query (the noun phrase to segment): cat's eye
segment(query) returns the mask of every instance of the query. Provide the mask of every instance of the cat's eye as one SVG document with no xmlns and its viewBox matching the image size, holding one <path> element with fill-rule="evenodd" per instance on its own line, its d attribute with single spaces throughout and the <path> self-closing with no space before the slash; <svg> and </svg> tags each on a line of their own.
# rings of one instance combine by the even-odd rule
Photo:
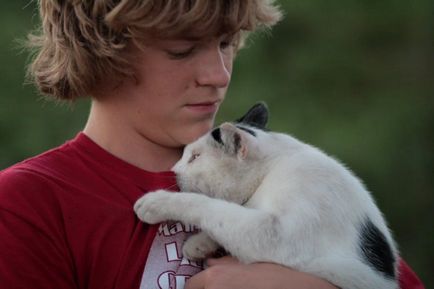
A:
<svg viewBox="0 0 434 289">
<path fill-rule="evenodd" d="M 188 163 L 191 163 L 201 155 L 198 153 L 193 153 L 188 161 Z"/>
</svg>

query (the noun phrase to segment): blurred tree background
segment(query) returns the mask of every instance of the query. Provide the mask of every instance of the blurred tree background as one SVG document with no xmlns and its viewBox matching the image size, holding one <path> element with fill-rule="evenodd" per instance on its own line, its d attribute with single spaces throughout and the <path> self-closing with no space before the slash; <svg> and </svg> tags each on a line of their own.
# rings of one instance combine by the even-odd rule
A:
<svg viewBox="0 0 434 289">
<path fill-rule="evenodd" d="M 292 134 L 305 141 L 315 145 L 343 161 L 366 183 L 386 216 L 398 242 L 402 255 L 423 280 L 428 288 L 434 287 L 434 173 L 434 0 L 405 1 L 401 0 L 295 1 L 281 0 L 280 4 L 286 13 L 285 18 L 272 32 L 254 35 L 248 43 L 248 47 L 240 52 L 236 62 L 230 91 L 218 117 L 218 122 L 238 117 L 257 100 L 266 100 L 271 111 L 270 128 Z M 31 85 L 25 85 L 25 65 L 28 61 L 28 54 L 20 49 L 17 40 L 22 39 L 39 24 L 36 1 L 26 0 L 0 2 L 0 83 L 1 87 L 0 108 L 0 169 L 55 146 L 74 136 L 85 124 L 89 103 L 85 99 L 72 104 L 62 104 L 45 101 Z"/>
</svg>

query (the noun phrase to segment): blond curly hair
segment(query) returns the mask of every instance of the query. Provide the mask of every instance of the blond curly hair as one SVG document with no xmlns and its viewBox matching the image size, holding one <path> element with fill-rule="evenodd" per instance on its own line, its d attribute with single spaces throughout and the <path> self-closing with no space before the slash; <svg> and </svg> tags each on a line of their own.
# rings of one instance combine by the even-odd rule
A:
<svg viewBox="0 0 434 289">
<path fill-rule="evenodd" d="M 193 36 L 200 37 L 230 33 L 252 32 L 259 27 L 270 27 L 280 20 L 281 12 L 273 0 L 39 0 L 41 27 L 38 32 L 29 35 L 28 45 L 34 53 L 34 57 L 28 69 L 28 77 L 34 82 L 41 93 L 59 100 L 74 100 L 80 97 L 90 96 L 107 80 L 108 76 L 117 77 L 134 76 L 126 49 L 129 43 L 139 43 L 150 37 L 159 37 L 163 38 Z"/>
</svg>

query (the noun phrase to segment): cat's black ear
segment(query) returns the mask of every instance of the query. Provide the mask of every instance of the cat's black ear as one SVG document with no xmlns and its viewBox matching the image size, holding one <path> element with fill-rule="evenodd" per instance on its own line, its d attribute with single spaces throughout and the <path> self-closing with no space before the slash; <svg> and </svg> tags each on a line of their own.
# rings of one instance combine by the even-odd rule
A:
<svg viewBox="0 0 434 289">
<path fill-rule="evenodd" d="M 245 115 L 240 118 L 236 120 L 236 123 L 244 123 L 254 127 L 256 127 L 260 129 L 265 129 L 268 122 L 268 110 L 267 106 L 264 102 L 260 102 L 258 103 L 257 103 L 251 108 L 249 110 Z"/>
</svg>

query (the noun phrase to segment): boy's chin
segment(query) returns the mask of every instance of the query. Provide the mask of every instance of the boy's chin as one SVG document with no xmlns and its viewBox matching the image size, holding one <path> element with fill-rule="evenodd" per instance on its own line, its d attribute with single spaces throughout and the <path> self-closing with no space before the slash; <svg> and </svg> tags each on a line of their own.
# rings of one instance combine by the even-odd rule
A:
<svg viewBox="0 0 434 289">
<path fill-rule="evenodd" d="M 213 127 L 214 122 L 212 121 L 207 122 L 209 123 L 200 123 L 202 124 L 196 126 L 189 131 L 189 132 L 184 135 L 185 137 L 183 141 L 183 144 L 186 145 L 191 143 L 195 141 L 202 136 L 209 132 Z"/>
</svg>

